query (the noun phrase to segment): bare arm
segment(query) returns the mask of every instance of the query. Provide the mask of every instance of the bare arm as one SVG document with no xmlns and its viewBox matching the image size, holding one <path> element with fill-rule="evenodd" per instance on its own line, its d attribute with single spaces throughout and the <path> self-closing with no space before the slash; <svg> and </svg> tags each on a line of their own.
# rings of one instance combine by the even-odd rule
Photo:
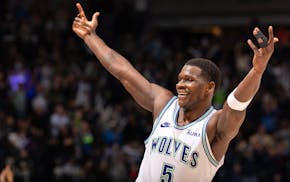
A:
<svg viewBox="0 0 290 182">
<path fill-rule="evenodd" d="M 273 28 L 271 26 L 268 28 L 269 36 L 268 45 L 264 48 L 257 48 L 250 39 L 248 43 L 254 53 L 252 62 L 253 66 L 243 80 L 238 85 L 234 94 L 235 98 L 241 102 L 245 102 L 253 98 L 260 86 L 262 76 L 273 53 L 274 49 L 274 43 L 278 42 L 278 38 L 274 37 L 273 32 Z M 215 122 L 212 122 L 209 126 L 209 137 L 211 140 L 212 149 L 215 156 L 219 160 L 225 153 L 227 149 L 229 143 L 237 134 L 244 120 L 246 112 L 245 110 L 242 111 L 232 110 L 226 102 L 223 107 L 221 112 L 219 112 L 217 117 L 215 118 Z M 255 28 L 253 32 L 254 36 L 258 33 L 259 29 Z M 258 40 L 259 43 L 262 40 Z"/>
<path fill-rule="evenodd" d="M 151 83 L 142 76 L 131 64 L 128 60 L 106 45 L 106 44 L 95 32 L 98 25 L 98 21 L 97 19 L 100 14 L 97 12 L 94 14 L 91 21 L 88 21 L 81 5 L 77 2 L 77 6 L 79 13 L 73 23 L 72 29 L 79 37 L 83 39 L 86 44 L 95 55 L 103 66 L 115 77 L 120 80 L 123 85 L 126 89 L 133 97 L 137 103 L 147 110 L 153 112 L 154 117 L 156 117 L 164 106 L 173 95 L 170 91 L 155 84 Z"/>
</svg>

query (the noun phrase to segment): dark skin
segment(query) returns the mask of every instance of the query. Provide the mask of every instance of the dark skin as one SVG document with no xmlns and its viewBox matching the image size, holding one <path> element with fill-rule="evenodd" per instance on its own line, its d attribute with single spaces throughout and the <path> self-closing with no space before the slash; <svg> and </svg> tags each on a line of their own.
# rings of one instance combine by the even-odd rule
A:
<svg viewBox="0 0 290 182">
<path fill-rule="evenodd" d="M 178 123 L 180 125 L 186 125 L 200 117 L 200 113 L 203 113 L 211 107 L 211 102 L 208 102 L 209 99 L 212 98 L 212 93 L 211 91 L 215 86 L 214 82 L 210 82 L 202 76 L 202 70 L 196 66 L 192 66 L 186 65 L 188 66 L 184 66 L 178 76 L 178 83 L 176 84 L 176 88 L 178 96 L 178 101 L 182 111 L 179 112 Z"/>
<path fill-rule="evenodd" d="M 93 15 L 92 20 L 88 20 L 81 5 L 77 3 L 78 14 L 75 18 L 72 27 L 73 31 L 81 38 L 95 55 L 103 66 L 122 83 L 125 88 L 132 96 L 138 104 L 148 111 L 152 112 L 154 121 L 167 103 L 173 96 L 172 92 L 160 86 L 150 82 L 144 77 L 132 66 L 128 60 L 106 45 L 104 41 L 95 33 L 98 23 L 99 11 Z M 176 85 L 178 100 L 180 107 L 178 118 L 178 125 L 185 125 L 194 121 L 205 113 L 210 108 L 215 89 L 215 83 L 206 79 L 202 74 L 202 70 L 195 66 L 185 65 L 179 73 L 179 81 Z M 206 130 L 212 151 L 217 161 L 221 160 L 228 148 L 229 143 L 237 134 L 245 118 L 245 110 L 241 111 L 237 111 L 230 108 L 226 101 L 221 110 L 217 111 L 211 118 Z M 262 76 L 274 51 L 274 44 L 278 42 L 278 38 L 274 37 L 272 25 L 268 27 L 268 46 L 264 48 L 257 48 L 250 38 L 247 42 L 249 46 L 253 51 L 254 55 L 252 61 L 252 68 L 237 87 L 234 95 L 239 101 L 244 102 L 249 100 L 254 97 L 260 86 Z M 252 33 L 256 35 L 259 29 L 255 28 Z"/>
</svg>

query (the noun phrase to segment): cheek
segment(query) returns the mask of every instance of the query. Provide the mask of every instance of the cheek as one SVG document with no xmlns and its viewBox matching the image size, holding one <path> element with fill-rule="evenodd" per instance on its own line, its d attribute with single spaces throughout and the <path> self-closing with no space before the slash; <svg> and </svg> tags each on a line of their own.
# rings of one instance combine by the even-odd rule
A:
<svg viewBox="0 0 290 182">
<path fill-rule="evenodd" d="M 208 91 L 202 86 L 197 86 L 195 90 L 196 93 L 195 94 L 199 96 L 201 98 L 203 98 L 208 95 Z"/>
<path fill-rule="evenodd" d="M 195 90 L 199 92 L 203 91 L 204 88 L 203 87 L 201 84 L 193 83 L 189 84 L 188 83 L 188 87 L 189 87 L 193 90 Z"/>
</svg>

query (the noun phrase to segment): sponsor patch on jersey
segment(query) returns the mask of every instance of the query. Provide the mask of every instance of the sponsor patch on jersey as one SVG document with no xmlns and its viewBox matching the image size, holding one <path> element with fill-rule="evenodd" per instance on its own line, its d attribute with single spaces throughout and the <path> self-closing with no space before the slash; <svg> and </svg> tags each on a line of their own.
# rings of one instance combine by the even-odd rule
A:
<svg viewBox="0 0 290 182">
<path fill-rule="evenodd" d="M 189 129 L 186 134 L 197 137 L 200 137 L 200 133 L 193 131 Z"/>
<path fill-rule="evenodd" d="M 160 125 L 162 127 L 170 127 L 170 123 L 169 122 L 165 122 Z"/>
</svg>

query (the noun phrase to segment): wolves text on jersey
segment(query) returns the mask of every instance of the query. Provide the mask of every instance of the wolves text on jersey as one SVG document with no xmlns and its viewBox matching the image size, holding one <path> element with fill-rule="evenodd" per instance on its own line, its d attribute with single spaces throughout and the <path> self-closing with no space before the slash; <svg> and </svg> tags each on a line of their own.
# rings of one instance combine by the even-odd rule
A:
<svg viewBox="0 0 290 182">
<path fill-rule="evenodd" d="M 195 168 L 197 165 L 198 153 L 194 151 L 191 152 L 191 147 L 183 142 L 172 138 L 165 137 L 164 136 L 162 137 L 153 138 L 152 140 L 151 147 L 151 154 L 154 153 L 158 153 L 160 154 L 169 156 L 179 160 L 183 163 L 193 168 Z"/>
</svg>

